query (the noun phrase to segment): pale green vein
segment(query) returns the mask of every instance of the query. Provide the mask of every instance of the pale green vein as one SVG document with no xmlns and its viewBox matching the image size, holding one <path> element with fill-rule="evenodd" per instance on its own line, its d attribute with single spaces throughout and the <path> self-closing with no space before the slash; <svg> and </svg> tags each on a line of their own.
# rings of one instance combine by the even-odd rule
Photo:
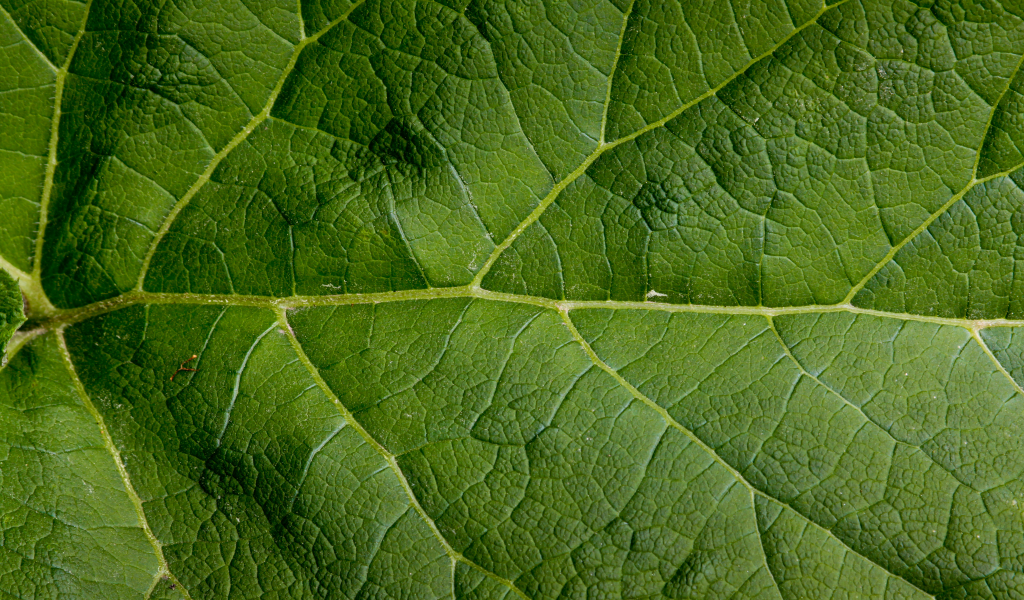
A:
<svg viewBox="0 0 1024 600">
<path fill-rule="evenodd" d="M 96 422 L 106 447 L 113 459 L 126 491 L 134 507 L 141 527 L 152 546 L 160 568 L 155 578 L 161 578 L 165 577 L 174 583 L 188 600 L 192 600 L 187 590 L 170 570 L 162 549 L 162 545 L 153 532 L 148 523 L 141 500 L 134 488 L 121 458 L 120 452 L 114 443 L 101 415 L 92 402 L 84 386 L 78 376 L 65 340 L 63 329 L 59 329 L 56 333 L 58 345 L 70 377 L 77 392 L 84 406 Z"/>
<path fill-rule="evenodd" d="M 473 286 L 445 287 L 378 293 L 283 297 L 180 293 L 129 292 L 117 297 L 59 313 L 45 320 L 31 322 L 30 327 L 52 330 L 61 326 L 75 323 L 129 306 L 141 304 L 169 304 L 261 307 L 273 310 L 307 307 L 382 303 L 445 298 L 476 298 L 509 303 L 534 305 L 558 311 L 568 311 L 580 309 L 643 310 L 679 313 L 746 315 L 770 317 L 801 314 L 847 313 L 908 321 L 913 321 L 978 330 L 993 327 L 1024 327 L 1024 320 L 1006 319 L 966 319 L 929 316 L 907 313 L 897 313 L 857 307 L 847 303 L 828 305 L 813 305 L 778 307 L 750 306 L 723 306 L 620 301 L 559 301 L 547 298 L 490 291 Z"/>
<path fill-rule="evenodd" d="M 861 407 L 851 402 L 833 388 L 822 381 L 816 376 L 810 373 L 792 352 L 790 348 L 785 342 L 775 326 L 774 320 L 771 316 L 767 317 L 769 327 L 775 338 L 779 343 L 788 359 L 795 365 L 802 375 L 808 378 L 839 399 L 845 404 L 853 408 L 864 418 L 866 422 L 874 424 L 887 433 L 895 442 L 900 443 L 886 428 L 872 419 L 865 413 Z"/>
<path fill-rule="evenodd" d="M 576 169 L 555 185 L 536 207 L 493 251 L 472 281 L 471 285 L 478 287 L 500 256 L 528 227 L 538 220 L 545 211 L 566 187 L 581 176 L 593 162 L 605 152 L 655 129 L 660 128 L 679 115 L 708 98 L 715 95 L 725 87 L 748 71 L 753 65 L 770 56 L 786 43 L 805 29 L 817 23 L 818 19 L 826 12 L 844 4 L 847 0 L 843 0 L 831 6 L 824 7 L 808 22 L 795 29 L 769 49 L 748 63 L 714 87 L 679 107 L 664 117 L 612 142 L 603 142 L 604 118 L 602 126 L 602 141 L 597 147 Z M 609 86 L 608 96 L 612 91 Z"/>
<path fill-rule="evenodd" d="M 51 119 L 51 127 L 42 193 L 40 199 L 40 214 L 36 238 L 31 279 L 23 288 L 31 290 L 32 300 L 35 304 L 34 310 L 43 314 L 53 314 L 55 310 L 46 295 L 40 282 L 45 234 L 48 221 L 48 214 L 57 164 L 58 141 L 64 88 L 70 66 L 85 31 L 93 0 L 89 0 L 86 4 L 80 27 L 73 40 L 64 64 L 56 71 L 53 113 Z"/>
<path fill-rule="evenodd" d="M 1004 367 L 982 338 L 978 329 L 971 329 L 971 334 L 975 341 L 989 358 L 996 367 L 1020 395 L 1024 397 L 1024 390 L 1021 386 Z"/>
<path fill-rule="evenodd" d="M 366 442 L 386 461 L 398 480 L 409 499 L 411 505 L 431 530 L 433 534 L 451 559 L 466 564 L 507 587 L 523 599 L 529 599 L 513 582 L 488 570 L 469 559 L 452 547 L 440 531 L 434 521 L 422 507 L 397 462 L 396 456 L 384 447 L 366 431 L 328 385 L 306 354 L 296 337 L 287 319 L 287 308 L 277 307 L 276 311 L 280 324 L 287 333 L 291 344 L 298 357 L 321 390 L 330 398 L 349 425 L 353 427 Z"/>
<path fill-rule="evenodd" d="M 1006 84 L 993 104 L 987 119 L 981 136 L 982 140 L 977 150 L 974 164 L 972 170 L 972 179 L 976 178 L 982 155 L 985 143 L 989 135 L 995 115 L 1000 105 L 1011 87 L 1012 83 L 1024 64 L 1024 51 L 1014 68 L 1008 76 Z"/>
<path fill-rule="evenodd" d="M 708 454 L 716 462 L 725 469 L 739 482 L 747 488 L 752 495 L 756 494 L 788 508 L 814 526 L 819 528 L 856 555 L 864 557 L 829 530 L 786 503 L 758 489 L 752 484 L 736 469 L 726 461 L 712 448 L 694 433 L 676 420 L 664 408 L 648 397 L 601 359 L 576 328 L 567 311 L 563 310 L 560 313 L 564 323 L 573 337 L 580 345 L 595 366 L 606 372 L 637 399 L 658 413 L 667 424 L 680 432 Z M 868 557 L 864 558 L 893 577 L 901 579 L 916 589 L 921 589 Z"/>
<path fill-rule="evenodd" d="M 850 552 L 859 557 L 863 558 L 883 571 L 888 575 L 894 579 L 900 580 L 925 595 L 931 598 L 935 598 L 935 595 L 908 581 L 903 577 L 892 572 L 884 566 L 877 563 L 869 558 L 864 556 L 844 542 L 831 531 L 812 520 L 805 517 L 800 513 L 785 503 L 763 493 L 756 492 L 762 497 L 771 502 L 788 509 L 803 517 L 806 522 L 840 544 Z M 760 539 L 760 530 L 758 527 L 759 537 Z M 774 581 L 774 573 L 772 576 Z"/>
<path fill-rule="evenodd" d="M 692 432 L 677 421 L 663 408 L 640 391 L 600 358 L 583 336 L 579 332 L 572 321 L 567 310 L 560 310 L 559 314 L 573 338 L 579 343 L 583 350 L 593 363 L 612 377 L 633 396 L 658 413 L 667 424 L 680 432 L 709 455 L 735 478 L 753 493 L 757 490 L 745 479 L 743 475 L 718 455 L 718 453 Z"/>
<path fill-rule="evenodd" d="M 949 200 L 933 213 L 905 238 L 892 247 L 880 261 L 856 284 L 852 288 L 842 302 L 847 304 L 852 302 L 857 293 L 887 264 L 894 258 L 898 251 L 915 238 L 929 228 L 931 224 L 960 200 L 975 186 L 1000 177 L 1004 177 L 1017 170 L 1024 167 L 1024 163 L 1020 163 L 1005 171 L 987 176 L 980 179 L 973 179 L 961 190 L 952 196 Z"/>
<path fill-rule="evenodd" d="M 536 222 L 545 211 L 565 188 L 581 176 L 587 169 L 602 153 L 604 146 L 598 146 L 596 150 L 592 153 L 572 172 L 556 184 L 534 209 L 501 243 L 497 245 L 476 275 L 470 284 L 479 287 L 484 278 L 504 251 L 531 225 Z"/>
<path fill-rule="evenodd" d="M 800 360 L 796 358 L 791 349 L 785 342 L 776 328 L 772 317 L 768 317 L 769 327 L 788 358 L 803 375 L 850 407 L 857 411 L 866 422 L 874 425 L 888 436 L 894 443 L 909 445 L 921 450 L 923 454 L 939 468 L 948 473 L 966 487 L 974 489 L 970 483 L 962 480 L 958 474 L 942 465 L 931 453 L 920 446 L 902 441 L 892 434 L 889 427 L 866 414 L 861 407 L 853 403 L 835 389 L 808 371 Z M 976 330 L 969 328 L 973 335 Z"/>
<path fill-rule="evenodd" d="M 456 591 L 456 571 L 458 562 L 455 558 L 450 558 L 451 566 L 450 579 L 451 577 L 451 596 L 452 600 L 457 600 Z"/>
<path fill-rule="evenodd" d="M 300 55 L 305 47 L 315 42 L 335 26 L 348 18 L 352 11 L 362 4 L 361 0 L 352 5 L 343 15 L 332 21 L 322 30 L 308 37 L 303 37 L 295 47 L 278 80 L 268 97 L 263 109 L 252 118 L 211 160 L 207 167 L 193 184 L 175 204 L 165 218 L 161 226 L 155 235 L 144 257 L 134 291 L 141 291 L 152 260 L 161 241 L 166 235 L 182 210 L 190 203 L 193 198 L 209 181 L 219 164 L 261 124 L 267 119 L 287 79 L 294 69 Z"/>
<path fill-rule="evenodd" d="M 16 331 L 8 341 L 4 355 L 0 357 L 0 368 L 5 367 L 25 345 L 33 339 L 49 331 L 42 328 L 35 328 L 27 330 L 23 329 Z"/>
<path fill-rule="evenodd" d="M 714 87 L 692 100 L 681 106 L 664 117 L 645 126 L 627 135 L 604 145 L 601 150 L 609 149 L 636 138 L 650 131 L 661 127 L 690 108 L 710 97 L 715 95 L 724 88 L 738 78 L 746 73 L 751 67 L 770 56 L 797 35 L 809 27 L 816 25 L 818 20 L 827 12 L 835 9 L 844 4 L 849 0 L 842 0 L 830 6 L 823 6 L 815 16 L 785 36 L 780 41 L 760 55 L 754 58 L 737 71 Z"/>
<path fill-rule="evenodd" d="M 144 597 L 144 600 L 149 600 L 152 596 L 158 585 L 162 579 L 159 575 L 158 575 L 153 578 L 150 587 L 147 591 Z"/>
<path fill-rule="evenodd" d="M 17 280 L 23 289 L 32 282 L 31 274 L 24 272 L 0 256 L 0 268 L 6 271 Z"/>
<path fill-rule="evenodd" d="M 993 105 L 983 130 L 982 140 L 977 150 L 970 181 L 958 192 L 923 222 L 906 237 L 891 248 L 889 252 L 858 282 L 851 289 L 842 302 L 850 303 L 858 292 L 887 264 L 893 259 L 899 250 L 926 230 L 937 219 L 945 213 L 967 193 L 977 185 L 999 177 L 1004 177 L 1024 166 L 1024 163 L 1018 164 L 1005 171 L 979 179 L 977 175 L 983 150 L 994 116 L 1012 81 L 1024 63 L 1024 53 L 1008 78 L 1006 85 Z"/>
<path fill-rule="evenodd" d="M 180 589 L 185 597 L 191 599 L 187 590 L 181 587 L 180 583 L 176 580 L 162 573 L 158 573 L 153 579 L 150 588 L 144 597 L 145 600 L 149 600 L 157 590 L 157 587 L 162 583 L 171 583 L 172 585 L 171 589 Z"/>
<path fill-rule="evenodd" d="M 9 12 L 4 8 L 3 4 L 0 4 L 0 14 L 4 15 L 11 23 L 32 50 L 54 71 L 58 71 L 58 67 L 55 66 L 40 48 L 35 45 L 17 23 Z"/>
</svg>

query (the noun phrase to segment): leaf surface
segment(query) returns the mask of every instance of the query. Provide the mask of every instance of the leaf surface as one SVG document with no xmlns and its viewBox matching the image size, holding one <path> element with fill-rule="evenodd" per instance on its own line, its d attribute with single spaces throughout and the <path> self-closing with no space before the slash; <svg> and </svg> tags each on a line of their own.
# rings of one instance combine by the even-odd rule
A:
<svg viewBox="0 0 1024 600">
<path fill-rule="evenodd" d="M 767 598 L 1003 599 L 1024 595 L 1024 289 L 1018 279 L 1024 216 L 1024 8 L 1010 1 L 614 0 L 501 2 L 496 0 L 343 0 L 172 2 L 0 0 L 0 128 L 0 239 L 0 343 L 11 339 L 0 374 L 0 596 L 15 598 L 348 598 L 352 599 Z"/>
</svg>

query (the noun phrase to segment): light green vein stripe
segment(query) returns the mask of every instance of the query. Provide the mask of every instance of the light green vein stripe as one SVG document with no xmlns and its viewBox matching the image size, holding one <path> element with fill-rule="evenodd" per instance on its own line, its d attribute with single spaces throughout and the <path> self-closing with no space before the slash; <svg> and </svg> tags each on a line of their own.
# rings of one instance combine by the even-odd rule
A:
<svg viewBox="0 0 1024 600">
<path fill-rule="evenodd" d="M 809 524 L 821 530 L 858 556 L 863 556 L 830 531 L 788 504 L 758 489 L 739 472 L 693 432 L 684 426 L 669 414 L 667 410 L 648 397 L 601 359 L 576 328 L 567 311 L 562 310 L 560 314 L 571 334 L 594 364 L 612 377 L 633 396 L 659 414 L 668 425 L 684 435 L 709 455 L 717 463 L 724 468 L 741 484 L 749 490 L 752 495 L 757 495 L 791 510 Z M 916 589 L 921 589 L 899 575 L 894 573 L 884 566 L 868 558 L 863 557 L 892 577 L 902 580 Z"/>
<path fill-rule="evenodd" d="M 166 235 L 180 213 L 209 180 L 220 163 L 260 125 L 267 119 L 288 77 L 293 71 L 303 49 L 316 41 L 335 26 L 347 19 L 350 14 L 364 2 L 362 0 L 353 4 L 344 14 L 328 24 L 324 29 L 309 37 L 304 37 L 295 47 L 277 82 L 268 97 L 264 108 L 256 115 L 213 157 L 205 170 L 168 213 L 146 252 L 134 290 L 141 291 L 152 260 L 161 241 Z"/>
<path fill-rule="evenodd" d="M 187 590 L 170 570 L 168 563 L 163 553 L 161 544 L 150 527 L 146 518 L 141 500 L 134 488 L 121 458 L 120 452 L 113 441 L 101 415 L 92 402 L 77 374 L 66 343 L 63 330 L 58 330 L 56 334 L 59 347 L 67 369 L 80 398 L 87 411 L 92 415 L 96 422 L 108 451 L 113 459 L 128 496 L 134 507 L 140 524 L 148 540 L 152 546 L 159 565 L 159 570 L 155 578 L 157 580 L 165 577 L 177 586 L 188 600 L 192 600 Z"/>
<path fill-rule="evenodd" d="M 802 314 L 817 314 L 843 312 L 909 321 L 915 321 L 978 330 L 994 327 L 1023 327 L 1023 319 L 973 319 L 937 317 L 903 313 L 895 313 L 857 307 L 848 303 L 781 307 L 747 306 L 719 306 L 649 302 L 611 301 L 561 301 L 540 297 L 494 292 L 470 286 L 435 288 L 378 293 L 311 296 L 295 296 L 280 298 L 259 296 L 174 293 L 130 292 L 117 297 L 70 310 L 61 311 L 49 319 L 30 322 L 29 327 L 47 330 L 74 323 L 129 306 L 140 304 L 172 304 L 264 307 L 272 310 L 305 307 L 395 302 L 444 298 L 477 298 L 503 302 L 534 305 L 558 311 L 584 309 L 635 310 L 711 314 L 775 316 Z"/>
<path fill-rule="evenodd" d="M 716 94 L 733 81 L 744 74 L 755 64 L 768 57 L 803 30 L 817 23 L 818 19 L 826 12 L 843 4 L 848 0 L 842 0 L 832 6 L 824 7 L 810 20 L 791 32 L 770 49 L 753 59 L 719 84 L 679 107 L 664 117 L 645 126 L 627 135 L 610 142 L 602 142 L 576 169 L 555 185 L 536 207 L 495 249 L 473 279 L 471 285 L 478 287 L 500 256 L 528 227 L 538 220 L 545 211 L 557 198 L 564 189 L 583 174 L 591 164 L 605 152 L 617 146 L 634 139 L 647 132 L 661 127 L 690 108 Z M 611 92 L 609 83 L 609 98 Z M 610 76 L 614 77 L 614 70 Z"/>
<path fill-rule="evenodd" d="M 348 424 L 354 428 L 363 438 L 387 463 L 399 481 L 412 506 L 427 525 L 450 558 L 454 561 L 461 562 L 506 586 L 520 597 L 528 600 L 527 596 L 510 581 L 484 568 L 455 550 L 443 536 L 434 521 L 426 512 L 421 505 L 397 462 L 396 456 L 379 443 L 354 417 L 329 386 L 308 357 L 295 335 L 287 320 L 287 310 L 279 306 L 276 311 L 279 323 L 286 331 L 293 348 L 299 358 L 322 391 L 333 402 Z"/>
</svg>

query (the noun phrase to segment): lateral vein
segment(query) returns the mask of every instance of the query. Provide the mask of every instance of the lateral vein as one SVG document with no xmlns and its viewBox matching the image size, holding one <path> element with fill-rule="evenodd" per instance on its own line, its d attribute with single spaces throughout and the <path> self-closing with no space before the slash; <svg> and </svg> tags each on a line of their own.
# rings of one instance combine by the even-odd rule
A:
<svg viewBox="0 0 1024 600">
<path fill-rule="evenodd" d="M 89 0 L 86 4 L 80 27 L 72 41 L 66 60 L 56 73 L 54 103 L 43 186 L 40 198 L 40 214 L 32 260 L 31 283 L 37 297 L 33 298 L 38 308 L 50 315 L 55 309 L 43 290 L 41 283 L 41 271 L 46 227 L 48 223 L 48 215 L 57 164 L 57 156 L 64 87 L 70 67 L 86 28 L 93 0 Z"/>
<path fill-rule="evenodd" d="M 395 475 L 407 496 L 411 505 L 421 518 L 428 526 L 449 557 L 454 561 L 461 562 L 506 586 L 521 598 L 530 600 L 513 582 L 481 566 L 453 548 L 440 531 L 434 521 L 423 508 L 398 464 L 396 456 L 382 445 L 359 423 L 326 382 L 306 354 L 287 320 L 287 309 L 280 306 L 277 310 L 279 323 L 285 331 L 294 350 L 299 358 L 322 391 L 335 405 L 347 423 L 355 429 L 359 434 L 387 463 Z"/>
<path fill-rule="evenodd" d="M 87 410 L 95 420 L 104 441 L 105 446 L 113 459 L 128 496 L 133 505 L 142 528 L 155 553 L 160 569 L 156 577 L 165 577 L 177 586 L 188 600 L 192 600 L 188 591 L 171 571 L 162 550 L 162 545 L 153 532 L 147 521 L 141 499 L 134 488 L 121 457 L 120 451 L 113 442 L 102 416 L 92 402 L 76 371 L 67 346 L 63 329 L 59 329 L 56 333 L 56 337 L 65 365 L 80 399 Z"/>
<path fill-rule="evenodd" d="M 803 30 L 817 23 L 818 19 L 826 12 L 844 4 L 847 0 L 842 0 L 834 5 L 824 7 L 808 22 L 796 28 L 775 45 L 748 63 L 717 85 L 679 107 L 664 117 L 645 126 L 627 135 L 610 142 L 604 142 L 604 118 L 602 124 L 602 143 L 572 172 L 556 184 L 537 206 L 495 249 L 473 279 L 471 285 L 479 286 L 502 253 L 531 225 L 535 223 L 566 187 L 581 176 L 604 152 L 624 143 L 632 140 L 647 132 L 661 127 L 690 108 L 716 94 L 733 81 L 744 74 L 754 65 L 768 57 Z M 608 94 L 610 98 L 611 90 L 609 82 Z M 608 113 L 605 109 L 605 119 Z"/>
<path fill-rule="evenodd" d="M 0 6 L 0 13 L 7 17 L 7 18 L 32 50 L 47 64 L 52 71 L 57 72 L 58 68 L 35 43 L 33 43 L 26 33 L 17 23 L 11 14 L 1 3 Z"/>
<path fill-rule="evenodd" d="M 1013 80 L 1020 71 L 1024 61 L 1024 52 L 1007 80 L 1007 84 L 994 103 L 990 112 L 977 150 L 970 181 L 959 191 L 902 240 L 891 248 L 889 252 L 858 282 L 851 289 L 843 301 L 847 303 L 851 302 L 858 292 L 887 264 L 891 261 L 899 250 L 926 230 L 937 219 L 945 213 L 965 195 L 977 185 L 999 177 L 1006 176 L 1024 166 L 1024 163 L 1018 164 L 1005 171 L 987 176 L 979 179 L 977 175 L 983 149 L 998 107 L 1009 90 Z"/>
<path fill-rule="evenodd" d="M 175 204 L 167 215 L 153 239 L 144 257 L 134 291 L 142 291 L 144 282 L 153 258 L 160 243 L 166 235 L 178 216 L 210 179 L 219 164 L 261 124 L 267 119 L 287 79 L 291 75 L 304 48 L 313 43 L 348 17 L 365 0 L 361 0 L 351 6 L 344 14 L 328 24 L 325 28 L 311 36 L 304 37 L 296 45 L 277 82 L 268 97 L 264 108 L 258 113 L 216 154 L 194 183 Z"/>
<path fill-rule="evenodd" d="M 560 314 L 569 331 L 593 363 L 611 376 L 637 399 L 658 413 L 668 425 L 677 430 L 703 450 L 716 462 L 724 468 L 753 495 L 755 494 L 791 510 L 807 522 L 826 533 L 856 555 L 861 556 L 891 576 L 902 580 L 916 589 L 921 589 L 886 567 L 859 553 L 831 531 L 816 522 L 785 502 L 776 498 L 757 488 L 751 483 L 736 469 L 726 461 L 691 430 L 684 426 L 669 414 L 667 410 L 648 397 L 601 359 L 576 328 L 567 311 L 563 310 Z"/>
</svg>

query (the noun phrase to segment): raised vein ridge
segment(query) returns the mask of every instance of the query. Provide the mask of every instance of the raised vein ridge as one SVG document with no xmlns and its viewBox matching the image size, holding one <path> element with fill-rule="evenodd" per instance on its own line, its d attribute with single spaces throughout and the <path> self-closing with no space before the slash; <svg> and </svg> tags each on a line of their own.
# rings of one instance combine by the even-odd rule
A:
<svg viewBox="0 0 1024 600">
<path fill-rule="evenodd" d="M 893 577 L 904 581 L 916 589 L 921 589 L 881 564 L 859 553 L 834 534 L 789 504 L 771 496 L 757 488 L 752 484 L 737 470 L 720 456 L 716 451 L 701 440 L 697 435 L 673 418 L 666 410 L 644 394 L 601 359 L 576 328 L 567 311 L 562 310 L 561 315 L 570 332 L 594 364 L 611 376 L 634 397 L 659 414 L 667 424 L 683 434 L 713 458 L 717 463 L 728 471 L 736 480 L 750 491 L 751 495 L 758 495 L 777 504 L 787 507 L 810 524 L 825 532 L 853 553 L 866 559 Z"/>
<path fill-rule="evenodd" d="M 175 204 L 165 218 L 150 244 L 143 261 L 135 288 L 136 291 L 141 291 L 152 260 L 160 243 L 170 229 L 177 217 L 209 180 L 220 163 L 262 123 L 267 119 L 288 77 L 293 71 L 303 49 L 317 40 L 337 25 L 347 19 L 352 12 L 362 4 L 364 0 L 358 0 L 344 14 L 333 21 L 320 31 L 308 37 L 303 37 L 295 47 L 278 80 L 268 97 L 264 108 L 251 119 L 211 160 L 207 167 L 188 190 Z M 298 16 L 301 24 L 301 11 Z"/>
<path fill-rule="evenodd" d="M 58 139 L 64 88 L 69 69 L 85 31 L 93 1 L 89 0 L 86 4 L 80 27 L 72 42 L 65 62 L 56 73 L 54 104 L 43 188 L 40 199 L 40 213 L 33 257 L 30 288 L 34 288 L 37 292 L 34 299 L 38 307 L 49 314 L 54 309 L 40 283 L 45 234 L 48 218 L 49 205 L 52 193 L 57 164 Z"/>
<path fill-rule="evenodd" d="M 396 456 L 381 445 L 354 417 L 324 380 L 315 366 L 311 362 L 295 335 L 287 320 L 287 309 L 278 307 L 277 311 L 279 323 L 287 333 L 290 342 L 300 360 L 323 392 L 332 401 L 348 424 L 353 427 L 366 442 L 386 461 L 400 483 L 412 506 L 427 525 L 446 553 L 455 562 L 461 562 L 473 568 L 507 587 L 522 599 L 530 600 L 514 583 L 484 568 L 454 549 L 443 536 L 432 518 L 425 512 L 402 471 L 397 463 Z"/>
<path fill-rule="evenodd" d="M 960 200 L 972 189 L 977 185 L 1000 177 L 1004 177 L 1024 166 L 1024 163 L 1017 164 L 1003 172 L 993 174 L 979 179 L 977 176 L 983 150 L 996 112 L 1003 98 L 1009 90 L 1012 82 L 1024 64 L 1024 52 L 1008 77 L 1006 85 L 992 106 L 981 137 L 982 141 L 978 146 L 970 180 L 967 184 L 902 240 L 893 246 L 860 281 L 855 284 L 844 299 L 847 303 L 851 302 L 857 294 L 885 265 L 889 263 L 902 248 L 929 228 L 931 224 Z"/>
<path fill-rule="evenodd" d="M 193 600 L 187 590 L 170 570 L 161 545 L 150 527 L 146 518 L 142 502 L 134 488 L 123 462 L 119 450 L 114 443 L 102 417 L 89 397 L 75 369 L 62 329 L 57 334 L 58 345 L 70 377 L 77 392 L 84 406 L 96 421 L 105 445 L 113 459 L 127 494 L 135 509 L 141 526 L 147 538 L 152 546 L 161 570 L 155 575 L 154 586 L 160 579 L 165 578 L 170 580 L 180 589 L 187 600 Z"/>
<path fill-rule="evenodd" d="M 938 317 L 906 313 L 898 313 L 858 307 L 848 303 L 775 307 L 735 305 L 729 306 L 620 301 L 561 301 L 542 297 L 496 292 L 472 286 L 462 286 L 377 293 L 281 297 L 179 293 L 129 292 L 117 297 L 76 308 L 56 312 L 53 316 L 40 320 L 30 320 L 26 329 L 44 331 L 79 322 L 126 307 L 141 304 L 172 304 L 263 307 L 274 310 L 318 306 L 331 306 L 353 304 L 370 304 L 442 298 L 477 298 L 519 304 L 529 304 L 557 311 L 587 309 L 638 310 L 711 314 L 749 315 L 769 317 L 798 314 L 818 314 L 839 312 L 960 327 L 973 331 L 994 327 L 1024 327 L 1024 319 L 975 319 Z"/>
<path fill-rule="evenodd" d="M 815 16 L 806 23 L 796 28 L 776 44 L 714 87 L 676 109 L 664 117 L 645 126 L 629 134 L 607 143 L 603 140 L 605 123 L 611 92 L 611 82 L 615 74 L 614 66 L 609 76 L 609 85 L 602 123 L 602 141 L 592 153 L 573 171 L 562 180 L 555 184 L 550 191 L 537 206 L 494 250 L 474 277 L 471 285 L 479 286 L 502 253 L 531 225 L 536 222 L 567 186 L 577 179 L 605 152 L 634 139 L 645 133 L 663 126 L 676 117 L 706 99 L 715 95 L 733 81 L 748 71 L 751 67 L 769 56 L 802 31 L 815 24 L 823 14 L 844 4 L 847 0 L 841 0 L 831 6 L 823 6 Z M 620 53 L 616 52 L 616 66 Z M 623 34 L 626 30 L 624 21 Z"/>
</svg>

